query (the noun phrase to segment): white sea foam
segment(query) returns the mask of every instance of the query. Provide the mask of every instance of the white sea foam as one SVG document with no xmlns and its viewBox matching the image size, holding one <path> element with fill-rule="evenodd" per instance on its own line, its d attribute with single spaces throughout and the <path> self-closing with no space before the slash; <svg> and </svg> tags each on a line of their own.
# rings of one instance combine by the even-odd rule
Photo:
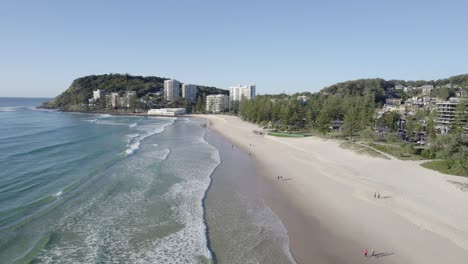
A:
<svg viewBox="0 0 468 264">
<path fill-rule="evenodd" d="M 202 201 L 211 181 L 210 175 L 219 164 L 219 151 L 207 144 L 199 144 L 204 149 L 199 153 L 211 157 L 200 160 L 189 161 L 188 165 L 186 161 L 183 165 L 176 162 L 171 162 L 171 170 L 178 176 L 183 178 L 184 180 L 172 186 L 166 196 L 167 200 L 176 201 L 178 205 L 173 208 L 175 214 L 176 220 L 180 223 L 184 225 L 183 229 L 166 237 L 154 244 L 157 249 L 171 250 L 162 256 L 158 253 L 157 259 L 162 260 L 169 257 L 170 263 L 179 263 L 177 258 L 188 263 L 197 263 L 196 255 L 204 256 L 208 259 L 213 258 L 207 246 L 206 225 L 204 221 L 204 213 Z M 181 253 L 180 248 L 185 248 Z"/>
<path fill-rule="evenodd" d="M 82 121 L 93 123 L 94 123 L 99 119 L 87 119 L 85 120 Z"/>
<path fill-rule="evenodd" d="M 38 258 L 41 262 L 53 262 L 59 259 L 63 262 L 72 263 L 77 261 L 77 255 L 83 263 L 103 262 L 112 263 L 200 263 L 200 255 L 210 260 L 212 257 L 207 245 L 206 227 L 204 223 L 202 201 L 211 180 L 210 175 L 219 163 L 219 154 L 216 149 L 205 143 L 200 143 L 192 147 L 201 155 L 199 159 L 188 159 L 190 153 L 185 152 L 185 146 L 175 146 L 173 150 L 166 148 L 149 148 L 133 158 L 119 162 L 120 166 L 106 172 L 105 179 L 106 185 L 98 187 L 102 191 L 96 192 L 93 188 L 89 192 L 93 194 L 77 209 L 73 208 L 68 218 L 63 219 L 59 225 L 59 231 L 77 236 L 68 244 L 52 243 L 44 250 Z M 177 177 L 181 178 L 180 182 L 172 186 L 165 195 L 156 193 L 155 199 L 149 199 L 147 195 L 155 195 L 155 186 L 158 182 L 157 171 L 153 167 L 155 162 L 160 162 Z M 133 144 L 140 144 L 141 140 L 151 135 L 162 132 L 172 122 L 139 127 L 140 134 L 127 135 L 129 147 Z M 165 207 L 164 212 L 157 213 L 167 215 L 167 219 L 154 220 L 149 204 L 163 200 L 163 205 L 168 204 L 172 210 Z M 165 229 L 171 232 L 155 237 L 148 235 Z M 181 225 L 174 228 L 174 221 Z M 169 155 L 174 150 L 174 157 Z M 156 159 L 147 159 L 152 156 Z"/>
<path fill-rule="evenodd" d="M 10 107 L 0 107 L 0 112 L 15 112 L 19 110 L 26 109 L 30 110 L 34 110 L 36 109 L 35 107 L 27 106 L 12 106 Z"/>
<path fill-rule="evenodd" d="M 139 134 L 126 135 L 130 138 L 128 145 L 127 143 L 127 148 L 125 151 L 125 155 L 128 156 L 132 154 L 137 150 L 138 150 L 140 146 L 140 142 L 144 139 L 150 136 L 163 132 L 166 127 L 173 124 L 176 119 L 172 119 L 166 119 L 169 121 L 162 124 L 161 123 L 153 124 L 147 124 L 138 126 L 137 129 L 144 132 L 145 133 Z"/>
<path fill-rule="evenodd" d="M 133 143 L 127 146 L 129 147 L 125 150 L 125 153 L 127 156 L 132 154 L 137 150 L 138 150 L 140 146 L 140 142 L 138 141 Z"/>
<path fill-rule="evenodd" d="M 137 126 L 139 124 L 135 123 L 132 123 L 134 124 L 130 124 L 129 127 L 132 128 Z"/>
<path fill-rule="evenodd" d="M 117 122 L 104 120 L 99 119 L 94 123 L 101 125 L 106 125 L 123 126 L 128 126 L 128 123 L 121 122 Z"/>
</svg>

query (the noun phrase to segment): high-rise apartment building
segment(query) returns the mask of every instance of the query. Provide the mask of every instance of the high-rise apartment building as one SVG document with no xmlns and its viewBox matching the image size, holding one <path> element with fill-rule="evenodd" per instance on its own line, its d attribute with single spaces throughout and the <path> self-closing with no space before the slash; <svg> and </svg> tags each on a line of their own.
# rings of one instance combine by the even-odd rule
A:
<svg viewBox="0 0 468 264">
<path fill-rule="evenodd" d="M 170 101 L 171 102 L 176 101 L 179 99 L 180 89 L 179 90 L 180 83 L 176 80 L 170 79 L 172 80 L 165 80 L 164 83 L 164 97 L 166 101 Z"/>
<path fill-rule="evenodd" d="M 256 87 L 255 83 L 250 85 L 246 85 L 242 86 L 241 85 L 230 87 L 230 100 L 233 101 L 241 101 L 243 98 L 247 100 L 254 99 L 256 95 Z"/>
<path fill-rule="evenodd" d="M 182 97 L 189 101 L 193 101 L 192 102 L 196 101 L 197 90 L 197 86 L 192 84 L 182 84 Z"/>
<path fill-rule="evenodd" d="M 210 95 L 206 96 L 206 111 L 209 112 L 218 113 L 224 111 L 228 108 L 229 100 L 228 96 L 223 94 L 217 94 L 215 95 Z"/>
</svg>

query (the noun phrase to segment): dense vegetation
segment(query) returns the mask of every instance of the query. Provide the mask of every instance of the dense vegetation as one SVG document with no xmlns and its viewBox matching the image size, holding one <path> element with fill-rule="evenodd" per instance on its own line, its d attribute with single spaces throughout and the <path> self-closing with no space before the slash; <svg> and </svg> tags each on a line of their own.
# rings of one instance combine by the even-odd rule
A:
<svg viewBox="0 0 468 264">
<path fill-rule="evenodd" d="M 408 109 L 402 113 L 391 111 L 378 116 L 375 110 L 388 98 L 401 98 L 411 96 L 394 89 L 395 84 L 419 86 L 429 83 L 436 85 L 452 84 L 468 87 L 468 75 L 461 75 L 447 79 L 427 82 L 423 81 L 408 82 L 400 81 L 386 81 L 382 79 L 369 79 L 352 81 L 336 84 L 326 88 L 318 93 L 301 93 L 290 95 L 259 95 L 254 100 L 242 101 L 237 108 L 230 108 L 231 114 L 238 114 L 242 119 L 259 124 L 273 131 L 292 133 L 299 133 L 305 135 L 318 134 L 328 137 L 357 139 L 380 151 L 386 152 L 400 159 L 439 159 L 444 161 L 425 164 L 442 172 L 466 176 L 468 172 L 468 141 L 466 136 L 462 136 L 463 128 L 467 126 L 468 114 L 467 106 L 463 103 L 457 106 L 458 115 L 452 126 L 452 134 L 446 135 L 435 135 L 435 126 L 436 112 L 434 108 Z M 438 87 L 433 89 L 431 96 L 445 100 L 449 97 L 454 96 L 456 89 L 448 87 Z M 424 141 L 430 145 L 420 146 L 415 143 Z M 416 90 L 414 95 L 418 95 Z"/>
<path fill-rule="evenodd" d="M 448 84 L 457 85 L 468 87 L 468 74 L 454 76 L 449 78 L 432 81 L 426 81 L 422 80 L 416 81 L 392 80 L 386 80 L 377 78 L 375 79 L 363 79 L 341 82 L 322 89 L 321 92 L 327 94 L 347 96 L 363 96 L 373 94 L 377 103 L 383 103 L 385 99 L 390 97 L 395 98 L 401 98 L 406 96 L 393 88 L 398 84 L 405 86 L 409 86 L 418 87 L 427 84 L 431 84 L 435 86 L 444 86 Z M 446 98 L 448 98 L 450 93 L 454 93 L 454 89 L 445 88 L 441 88 L 441 91 L 447 93 Z"/>
<path fill-rule="evenodd" d="M 127 74 L 106 74 L 102 75 L 92 75 L 79 78 L 73 81 L 69 88 L 64 92 L 43 106 L 47 108 L 52 108 L 70 111 L 77 110 L 84 110 L 83 105 L 88 103 L 88 99 L 93 97 L 93 90 L 101 89 L 108 93 L 115 92 L 122 93 L 126 91 L 135 91 L 138 98 L 146 96 L 153 93 L 162 92 L 164 88 L 164 82 L 168 78 L 164 78 L 149 76 L 145 77 L 141 76 L 134 76 Z M 201 97 L 201 101 L 206 95 L 219 93 L 228 94 L 228 91 L 213 87 L 201 86 L 197 86 L 197 95 Z M 160 101 L 162 107 L 166 102 Z M 187 106 L 190 103 L 184 102 Z"/>
<path fill-rule="evenodd" d="M 93 90 L 100 89 L 108 92 L 135 91 L 138 97 L 153 92 L 157 92 L 163 89 L 164 82 L 165 78 L 136 76 L 117 74 L 106 74 L 104 75 L 94 75 L 82 77 L 74 80 L 67 90 L 45 105 L 45 107 L 52 108 L 57 108 L 63 110 L 73 110 L 80 109 L 82 104 L 87 104 L 89 98 L 92 98 L 93 94 Z"/>
</svg>

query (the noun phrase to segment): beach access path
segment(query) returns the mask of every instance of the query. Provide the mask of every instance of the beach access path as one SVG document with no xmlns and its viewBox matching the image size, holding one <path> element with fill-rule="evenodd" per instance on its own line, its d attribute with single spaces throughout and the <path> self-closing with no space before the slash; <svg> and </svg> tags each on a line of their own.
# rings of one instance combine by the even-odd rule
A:
<svg viewBox="0 0 468 264">
<path fill-rule="evenodd" d="M 316 137 L 288 138 L 259 135 L 252 132 L 260 129 L 257 125 L 242 121 L 238 117 L 219 115 L 194 115 L 208 120 L 209 128 L 221 134 L 238 146 L 249 152 L 255 160 L 262 175 L 276 185 L 293 206 L 301 210 L 305 219 L 293 219 L 280 209 L 275 211 L 285 224 L 290 237 L 291 251 L 300 263 L 313 263 L 312 249 L 314 244 L 307 244 L 314 234 L 306 232 L 307 218 L 312 223 L 318 223 L 334 239 L 330 240 L 326 237 L 312 239 L 317 243 L 323 240 L 327 253 L 333 255 L 345 263 L 418 263 L 465 263 L 468 259 L 468 189 L 459 187 L 468 183 L 467 178 L 446 175 L 421 167 L 418 163 L 394 159 L 390 160 L 357 154 L 351 150 L 339 148 L 339 141 L 322 139 Z M 365 248 L 375 250 L 376 257 L 364 259 L 362 253 Z M 375 192 L 380 193 L 380 199 L 374 197 Z M 277 176 L 282 176 L 284 180 L 278 180 Z"/>
</svg>

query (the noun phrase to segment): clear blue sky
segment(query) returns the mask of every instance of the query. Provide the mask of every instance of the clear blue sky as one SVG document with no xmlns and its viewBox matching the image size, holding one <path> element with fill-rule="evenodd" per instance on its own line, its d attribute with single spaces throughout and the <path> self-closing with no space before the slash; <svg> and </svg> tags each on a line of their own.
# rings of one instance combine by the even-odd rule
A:
<svg viewBox="0 0 468 264">
<path fill-rule="evenodd" d="M 38 1 L 2 0 L 0 7 L 0 96 L 36 97 L 40 96 L 53 97 L 65 90 L 73 79 L 89 74 L 124 73 L 175 78 L 183 82 L 210 85 L 225 88 L 237 84 L 256 83 L 258 93 L 271 93 L 305 91 L 315 91 L 337 82 L 351 79 L 381 77 L 387 79 L 437 79 L 468 72 L 468 1 L 402 1 L 396 0 L 344 1 L 184 1 Z"/>
</svg>

